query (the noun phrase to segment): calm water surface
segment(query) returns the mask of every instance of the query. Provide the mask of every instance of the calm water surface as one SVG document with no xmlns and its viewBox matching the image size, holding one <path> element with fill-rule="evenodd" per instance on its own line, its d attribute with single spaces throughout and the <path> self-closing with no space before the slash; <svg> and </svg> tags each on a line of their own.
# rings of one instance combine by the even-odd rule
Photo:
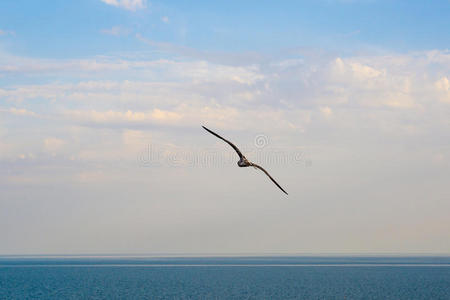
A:
<svg viewBox="0 0 450 300">
<path fill-rule="evenodd" d="M 0 257 L 0 299 L 450 299 L 450 257 L 239 257 L 217 258 L 175 258 L 85 257 L 76 258 L 66 257 L 53 258 L 49 257 Z"/>
</svg>

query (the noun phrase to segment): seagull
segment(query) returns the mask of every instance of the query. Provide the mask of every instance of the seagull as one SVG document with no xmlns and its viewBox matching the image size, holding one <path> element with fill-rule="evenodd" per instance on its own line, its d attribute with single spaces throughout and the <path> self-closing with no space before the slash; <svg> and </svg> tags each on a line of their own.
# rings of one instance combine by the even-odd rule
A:
<svg viewBox="0 0 450 300">
<path fill-rule="evenodd" d="M 247 159 L 235 145 L 221 136 L 209 129 L 204 126 L 202 126 L 204 129 L 218 138 L 224 141 L 230 145 L 237 153 L 240 159 L 237 163 L 239 167 L 248 167 L 253 166 L 251 167 L 257 168 L 264 172 L 278 188 L 282 190 L 287 196 L 288 194 L 271 176 L 264 168 L 258 165 L 247 160 Z"/>
</svg>

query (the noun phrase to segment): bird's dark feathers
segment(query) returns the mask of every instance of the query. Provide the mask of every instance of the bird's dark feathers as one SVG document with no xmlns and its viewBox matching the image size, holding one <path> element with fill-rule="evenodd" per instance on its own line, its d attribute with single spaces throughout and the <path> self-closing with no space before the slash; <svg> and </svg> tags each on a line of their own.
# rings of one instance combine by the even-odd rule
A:
<svg viewBox="0 0 450 300">
<path fill-rule="evenodd" d="M 275 181 L 265 169 L 258 165 L 248 161 L 245 157 L 235 145 L 221 136 L 209 129 L 204 126 L 202 126 L 205 130 L 222 140 L 229 144 L 237 153 L 239 155 L 240 161 L 244 161 L 248 163 L 249 164 L 244 166 L 252 166 L 259 169 L 265 173 L 275 185 L 287 195 L 289 194 Z"/>
</svg>

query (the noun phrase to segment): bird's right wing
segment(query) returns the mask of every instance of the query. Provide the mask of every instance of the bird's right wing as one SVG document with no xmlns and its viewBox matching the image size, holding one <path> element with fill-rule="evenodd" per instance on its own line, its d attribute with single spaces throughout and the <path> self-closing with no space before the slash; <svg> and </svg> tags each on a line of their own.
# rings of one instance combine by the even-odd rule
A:
<svg viewBox="0 0 450 300">
<path fill-rule="evenodd" d="M 236 151 L 240 158 L 244 157 L 243 156 L 239 149 L 232 143 L 209 129 L 204 126 L 202 126 L 205 130 L 212 134 L 220 139 L 221 139 L 227 143 Z"/>
<path fill-rule="evenodd" d="M 251 163 L 251 166 L 253 166 L 263 171 L 271 180 L 274 184 L 278 186 L 287 196 L 288 194 L 271 176 L 264 168 L 254 163 Z"/>
</svg>

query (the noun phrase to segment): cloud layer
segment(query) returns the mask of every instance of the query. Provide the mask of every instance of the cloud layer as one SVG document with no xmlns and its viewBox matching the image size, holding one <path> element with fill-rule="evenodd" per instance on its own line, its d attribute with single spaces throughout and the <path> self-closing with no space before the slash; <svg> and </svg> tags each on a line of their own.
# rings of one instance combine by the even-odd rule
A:
<svg viewBox="0 0 450 300">
<path fill-rule="evenodd" d="M 0 59 L 0 76 L 18 78 L 0 85 L 0 161 L 3 205 L 10 209 L 27 198 L 27 191 L 39 190 L 40 206 L 61 212 L 63 204 L 44 199 L 65 199 L 74 206 L 73 222 L 66 222 L 64 230 L 49 229 L 53 236 L 75 238 L 79 229 L 86 233 L 82 242 L 91 247 L 83 252 L 102 252 L 110 246 L 119 251 L 128 251 L 126 246 L 114 245 L 113 239 L 137 241 L 142 252 L 177 251 L 187 252 L 280 251 L 287 249 L 292 252 L 383 251 L 387 249 L 440 252 L 450 251 L 450 244 L 441 238 L 450 231 L 450 225 L 444 212 L 448 211 L 446 179 L 450 165 L 449 131 L 450 99 L 449 84 L 450 52 L 434 50 L 401 54 L 339 56 L 328 54 L 311 56 L 305 53 L 245 62 L 233 55 L 199 59 L 197 53 L 188 52 L 161 59 L 143 55 L 132 57 L 98 57 L 64 60 L 27 58 L 4 54 Z M 251 159 L 262 159 L 263 154 L 292 155 L 307 153 L 311 165 L 290 163 L 269 164 L 271 170 L 292 196 L 288 202 L 273 201 L 280 195 L 261 174 L 235 169 L 235 159 L 227 146 L 203 132 L 200 125 L 207 125 L 230 138 L 246 151 Z M 24 243 L 9 235 L 11 246 L 0 248 L 5 253 L 20 250 Z M 224 163 L 194 163 L 201 157 L 226 158 Z M 270 143 L 262 149 L 254 147 L 256 135 L 265 136 Z M 0 228 L 10 228 L 15 221 L 3 214 Z M 153 148 L 154 161 L 142 161 L 142 154 Z M 45 243 L 36 240 L 32 252 L 46 251 Z M 95 241 L 94 234 L 107 232 L 114 238 Z M 67 252 L 67 245 L 54 245 L 53 252 Z M 190 164 L 177 160 L 188 153 L 192 159 Z M 123 215 L 122 222 L 102 212 L 105 208 L 112 216 Z M 252 219 L 250 215 L 265 215 L 264 222 Z M 248 196 L 245 201 L 235 196 L 234 191 Z M 46 214 L 43 207 L 36 214 L 41 217 Z M 409 228 L 422 229 L 413 235 Z M 306 231 L 304 221 L 314 228 Z M 81 229 L 74 226 L 86 219 Z M 59 216 L 51 215 L 47 220 L 56 220 Z M 279 231 L 296 233 L 280 235 Z M 203 189 L 206 181 L 210 189 Z M 234 224 L 230 229 L 230 215 Z M 330 236 L 329 228 L 336 228 Z"/>
</svg>

